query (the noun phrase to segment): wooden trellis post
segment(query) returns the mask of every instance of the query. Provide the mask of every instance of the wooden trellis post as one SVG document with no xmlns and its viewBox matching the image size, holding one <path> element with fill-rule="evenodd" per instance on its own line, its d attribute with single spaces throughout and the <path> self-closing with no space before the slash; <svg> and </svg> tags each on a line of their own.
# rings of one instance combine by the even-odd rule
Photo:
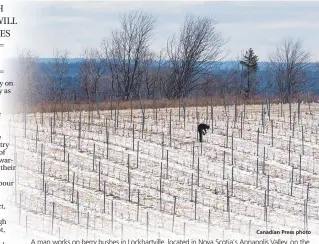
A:
<svg viewBox="0 0 319 244">
<path fill-rule="evenodd" d="M 107 212 L 106 211 L 106 181 L 104 181 L 103 194 L 103 213 Z"/>
<path fill-rule="evenodd" d="M 160 211 L 162 211 L 162 163 L 161 161 L 160 172 Z"/>
<path fill-rule="evenodd" d="M 137 221 L 139 221 L 139 214 L 140 200 L 140 191 L 138 188 L 137 202 L 137 217 L 136 215 L 137 219 L 136 217 Z"/>
<path fill-rule="evenodd" d="M 135 150 L 135 146 L 134 148 L 135 144 L 134 142 L 135 140 L 135 126 L 133 123 L 133 128 L 132 133 L 133 137 L 132 138 L 132 144 L 133 152 Z"/>
<path fill-rule="evenodd" d="M 139 141 L 137 141 L 137 160 L 136 158 L 137 163 L 136 168 L 140 167 L 139 166 Z"/>
<path fill-rule="evenodd" d="M 195 217 L 194 217 L 196 221 L 197 217 L 197 189 L 195 189 L 195 196 L 194 207 L 194 211 Z"/>
<path fill-rule="evenodd" d="M 128 154 L 127 164 L 128 176 L 128 188 L 129 186 L 128 193 L 129 191 L 128 198 L 129 202 L 131 202 L 131 181 L 130 176 L 131 178 L 130 173 L 130 154 Z"/>
<path fill-rule="evenodd" d="M 70 167 L 69 153 L 68 154 L 68 173 L 67 177 L 69 177 L 67 179 L 69 183 L 69 181 Z"/>
<path fill-rule="evenodd" d="M 52 214 L 52 224 L 51 228 L 52 230 L 51 234 L 53 234 L 54 224 L 55 209 L 55 202 L 53 202 L 53 204 L 52 209 L 53 207 Z"/>
<path fill-rule="evenodd" d="M 176 208 L 176 196 L 174 196 L 174 200 L 173 213 L 172 229 L 172 233 L 174 230 L 174 224 L 175 220 Z"/>
<path fill-rule="evenodd" d="M 45 183 L 44 194 L 44 214 L 46 214 L 47 199 L 47 193 L 46 195 L 47 191 L 47 183 Z"/>
<path fill-rule="evenodd" d="M 75 178 L 75 172 L 73 172 L 73 178 L 72 187 L 72 191 L 71 202 L 74 203 L 74 192 Z"/>
<path fill-rule="evenodd" d="M 64 159 L 63 157 L 63 162 L 65 162 L 66 158 L 66 137 L 67 136 L 63 135 L 63 153 Z"/>
<path fill-rule="evenodd" d="M 77 221 L 79 225 L 80 223 L 80 208 L 79 197 L 79 193 L 77 190 Z"/>
<path fill-rule="evenodd" d="M 291 181 L 291 191 L 290 195 L 292 196 L 293 194 L 293 188 L 294 174 L 294 169 L 292 165 Z"/>
</svg>

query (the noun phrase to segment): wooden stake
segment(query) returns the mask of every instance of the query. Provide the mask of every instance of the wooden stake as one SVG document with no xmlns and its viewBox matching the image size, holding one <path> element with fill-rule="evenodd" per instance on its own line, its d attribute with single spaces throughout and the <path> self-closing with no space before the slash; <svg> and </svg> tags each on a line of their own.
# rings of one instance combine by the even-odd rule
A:
<svg viewBox="0 0 319 244">
<path fill-rule="evenodd" d="M 103 204 L 103 213 L 107 212 L 106 211 L 106 181 L 104 181 L 104 185 L 103 196 L 103 201 L 104 199 Z"/>
<path fill-rule="evenodd" d="M 174 224 L 175 220 L 176 208 L 176 196 L 174 196 L 174 201 L 173 214 L 172 229 L 172 233 L 174 230 Z"/>
<path fill-rule="evenodd" d="M 73 176 L 72 189 L 72 196 L 71 201 L 73 204 L 74 200 L 74 191 L 75 177 L 75 172 L 73 172 Z"/>
<path fill-rule="evenodd" d="M 52 230 L 51 234 L 53 234 L 54 222 L 55 208 L 55 204 L 53 201 L 53 205 L 52 218 L 52 227 L 51 225 Z"/>
<path fill-rule="evenodd" d="M 293 172 L 294 174 L 294 169 L 292 165 L 292 169 L 291 180 L 291 197 L 293 194 L 293 183 L 294 177 L 292 176 L 294 176 Z"/>
</svg>

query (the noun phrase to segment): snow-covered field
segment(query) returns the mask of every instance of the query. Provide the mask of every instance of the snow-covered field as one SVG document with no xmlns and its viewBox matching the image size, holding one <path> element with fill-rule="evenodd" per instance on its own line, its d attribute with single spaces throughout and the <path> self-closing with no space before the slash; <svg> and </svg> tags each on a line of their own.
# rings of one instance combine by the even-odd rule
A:
<svg viewBox="0 0 319 244">
<path fill-rule="evenodd" d="M 81 238 L 93 240 L 155 238 L 180 240 L 201 238 L 215 240 L 266 239 L 303 239 L 316 240 L 319 236 L 319 147 L 318 142 L 319 104 L 292 105 L 290 110 L 288 105 L 264 104 L 260 105 L 217 107 L 207 107 L 146 109 L 143 126 L 143 110 L 130 110 L 90 112 L 68 112 L 52 114 L 21 114 L 9 115 L 6 131 L 10 135 L 11 151 L 17 167 L 15 177 L 17 183 L 8 199 L 17 209 L 11 217 L 24 230 L 26 237 L 28 232 L 36 231 L 52 238 L 81 240 Z M 197 139 L 197 124 L 204 122 L 211 126 L 201 144 Z M 290 231 L 307 230 L 312 234 L 256 234 L 258 230 Z"/>
</svg>

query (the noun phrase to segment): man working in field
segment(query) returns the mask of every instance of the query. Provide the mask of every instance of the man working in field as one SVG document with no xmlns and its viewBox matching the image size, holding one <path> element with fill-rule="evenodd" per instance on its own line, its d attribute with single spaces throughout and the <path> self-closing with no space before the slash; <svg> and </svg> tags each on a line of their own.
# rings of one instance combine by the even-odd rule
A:
<svg viewBox="0 0 319 244">
<path fill-rule="evenodd" d="M 198 125 L 199 141 L 202 142 L 202 136 L 206 134 L 206 130 L 208 130 L 210 128 L 209 125 L 205 124 L 200 124 Z"/>
</svg>

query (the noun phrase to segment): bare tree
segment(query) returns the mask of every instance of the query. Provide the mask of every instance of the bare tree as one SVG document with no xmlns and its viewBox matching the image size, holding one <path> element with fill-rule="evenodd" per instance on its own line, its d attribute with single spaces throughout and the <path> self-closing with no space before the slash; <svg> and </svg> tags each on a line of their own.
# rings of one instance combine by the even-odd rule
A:
<svg viewBox="0 0 319 244">
<path fill-rule="evenodd" d="M 54 51 L 54 58 L 53 62 L 50 62 L 48 66 L 47 75 L 48 79 L 50 82 L 50 86 L 51 94 L 55 103 L 56 102 L 62 103 L 66 96 L 66 91 L 68 87 L 68 74 L 69 70 L 68 63 L 68 57 L 69 55 L 67 51 L 60 51 L 56 50 L 58 51 Z"/>
<path fill-rule="evenodd" d="M 145 71 L 142 77 L 141 88 L 141 94 L 143 90 L 145 94 L 143 94 L 146 98 L 150 99 L 154 99 L 156 95 L 160 94 L 161 86 L 163 82 L 165 76 L 164 69 L 165 62 L 162 50 L 158 56 L 154 52 L 150 53 L 149 57 L 147 62 L 144 62 L 145 67 Z"/>
<path fill-rule="evenodd" d="M 42 87 L 38 82 L 39 78 L 39 74 L 38 65 L 39 60 L 37 56 L 29 49 L 24 49 L 18 53 L 18 60 L 17 64 L 16 69 L 17 80 L 19 84 L 19 98 L 25 102 L 29 103 L 37 99 L 41 96 Z"/>
<path fill-rule="evenodd" d="M 203 88 L 205 97 L 206 96 L 220 96 L 224 98 L 225 98 L 226 95 L 239 95 L 241 91 L 241 85 L 240 81 L 241 71 L 239 65 L 239 63 L 235 62 L 230 66 L 222 68 L 220 68 L 218 74 L 209 74 L 206 79 Z"/>
<path fill-rule="evenodd" d="M 91 50 L 86 49 L 83 54 L 79 69 L 79 76 L 81 83 L 81 85 L 85 92 L 87 98 L 90 103 L 97 101 L 99 88 L 101 84 L 101 81 L 106 70 L 105 61 L 102 57 L 102 54 L 96 49 L 89 49 Z"/>
<path fill-rule="evenodd" d="M 307 77 L 308 72 L 311 67 L 310 58 L 310 52 L 302 48 L 302 44 L 300 40 L 301 39 L 295 40 L 288 38 L 278 45 L 276 51 L 269 56 L 269 60 L 268 67 L 273 74 L 275 83 L 282 101 L 287 102 L 291 101 L 292 96 L 302 91 L 306 88 L 309 83 L 309 79 Z"/>
<path fill-rule="evenodd" d="M 102 45 L 109 70 L 111 74 L 113 92 L 115 92 L 117 96 L 123 99 L 128 99 L 134 96 L 139 96 L 139 90 L 142 78 L 147 70 L 148 65 L 144 62 L 149 62 L 150 48 L 149 49 L 150 41 L 155 25 L 155 17 L 140 11 L 133 11 L 128 14 L 124 14 L 120 19 L 121 24 L 121 28 L 113 31 L 110 39 L 103 40 Z"/>
<path fill-rule="evenodd" d="M 200 86 L 200 81 L 204 75 L 211 73 L 216 61 L 220 61 L 222 59 L 221 55 L 223 51 L 222 47 L 225 43 L 222 38 L 220 33 L 216 31 L 215 22 L 213 19 L 206 17 L 201 17 L 187 16 L 182 27 L 178 38 L 175 36 L 168 40 L 167 45 L 167 52 L 170 69 L 170 73 L 165 86 L 166 94 L 167 98 L 178 98 L 187 96 L 192 91 Z"/>
</svg>

